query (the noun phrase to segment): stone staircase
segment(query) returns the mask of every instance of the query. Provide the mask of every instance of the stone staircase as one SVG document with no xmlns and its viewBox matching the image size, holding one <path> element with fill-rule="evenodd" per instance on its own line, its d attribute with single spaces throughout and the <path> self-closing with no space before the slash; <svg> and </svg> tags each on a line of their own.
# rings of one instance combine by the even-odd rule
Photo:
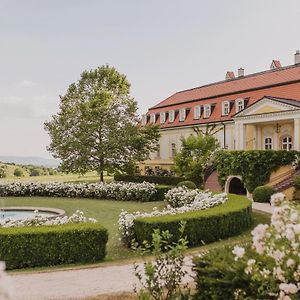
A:
<svg viewBox="0 0 300 300">
<path fill-rule="evenodd" d="M 300 170 L 295 171 L 289 172 L 289 174 L 285 174 L 287 175 L 281 180 L 272 186 L 275 190 L 277 192 L 281 192 L 293 186 L 293 177 L 295 176 L 299 176 L 300 174 Z"/>
</svg>

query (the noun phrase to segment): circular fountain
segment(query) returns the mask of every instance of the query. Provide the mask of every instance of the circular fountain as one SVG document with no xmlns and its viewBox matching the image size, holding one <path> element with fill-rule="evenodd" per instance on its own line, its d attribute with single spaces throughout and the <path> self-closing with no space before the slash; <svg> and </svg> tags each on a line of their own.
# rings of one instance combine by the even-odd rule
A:
<svg viewBox="0 0 300 300">
<path fill-rule="evenodd" d="M 24 207 L 4 207 L 0 208 L 0 220 L 2 219 L 9 218 L 15 220 L 22 220 L 32 216 L 38 211 L 38 214 L 49 219 L 54 219 L 58 217 L 63 216 L 65 215 L 65 211 L 61 209 L 54 208 L 36 207 L 30 207 L 26 206 Z"/>
</svg>

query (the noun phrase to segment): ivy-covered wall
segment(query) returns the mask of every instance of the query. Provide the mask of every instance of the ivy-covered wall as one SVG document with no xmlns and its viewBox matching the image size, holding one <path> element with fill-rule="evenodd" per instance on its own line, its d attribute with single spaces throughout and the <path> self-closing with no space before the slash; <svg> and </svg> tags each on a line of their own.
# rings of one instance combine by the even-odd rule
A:
<svg viewBox="0 0 300 300">
<path fill-rule="evenodd" d="M 230 151 L 226 150 L 218 152 L 216 159 L 216 167 L 219 174 L 219 182 L 223 187 L 229 175 L 240 175 L 248 191 L 251 192 L 258 186 L 264 185 L 269 181 L 271 173 L 280 167 L 285 165 L 289 165 L 293 162 L 298 151 L 259 150 L 241 151 Z"/>
</svg>

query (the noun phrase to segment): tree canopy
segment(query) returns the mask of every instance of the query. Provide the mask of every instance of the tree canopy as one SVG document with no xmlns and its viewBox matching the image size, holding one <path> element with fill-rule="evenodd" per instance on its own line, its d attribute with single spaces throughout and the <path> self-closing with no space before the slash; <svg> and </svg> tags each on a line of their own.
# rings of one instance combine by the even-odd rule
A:
<svg viewBox="0 0 300 300">
<path fill-rule="evenodd" d="M 182 144 L 180 152 L 177 153 L 174 158 L 175 165 L 174 169 L 176 173 L 196 183 L 198 186 L 204 183 L 205 176 L 210 167 L 214 165 L 215 154 L 220 147 L 218 140 L 213 136 L 217 131 L 215 130 L 215 126 L 208 126 L 205 131 L 203 131 L 197 128 L 194 129 L 195 133 L 196 134 L 192 134 L 186 138 L 182 138 Z"/>
<path fill-rule="evenodd" d="M 101 181 L 103 181 L 103 171 L 119 171 L 136 161 L 146 160 L 151 152 L 156 150 L 159 137 L 158 126 L 149 126 L 143 127 L 139 126 L 140 120 L 137 114 L 137 103 L 130 95 L 130 85 L 125 75 L 119 73 L 115 68 L 106 65 L 93 70 L 83 72 L 79 81 L 70 85 L 65 95 L 61 96 L 59 111 L 49 122 L 45 122 L 45 128 L 49 133 L 51 140 L 48 150 L 53 153 L 54 157 L 62 159 L 61 167 L 63 171 L 76 172 L 83 174 L 91 170 L 99 171 Z"/>
</svg>

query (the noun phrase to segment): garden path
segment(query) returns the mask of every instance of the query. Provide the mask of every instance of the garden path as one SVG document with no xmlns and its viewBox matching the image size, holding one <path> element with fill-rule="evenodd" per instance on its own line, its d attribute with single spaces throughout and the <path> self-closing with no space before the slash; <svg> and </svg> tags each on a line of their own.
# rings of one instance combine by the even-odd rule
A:
<svg viewBox="0 0 300 300">
<path fill-rule="evenodd" d="M 13 300 L 20 300 L 65 299 L 83 299 L 87 297 L 91 297 L 102 294 L 118 293 L 127 292 L 131 292 L 135 283 L 137 283 L 135 276 L 133 274 L 133 264 L 128 264 L 88 268 L 47 272 L 21 273 L 15 273 L 10 276 L 14 293 Z M 253 203 L 253 209 L 262 211 L 268 213 L 272 213 L 273 209 L 269 204 L 263 203 Z M 187 258 L 186 263 L 189 274 L 185 279 L 186 282 L 191 280 L 191 258 Z"/>
</svg>

